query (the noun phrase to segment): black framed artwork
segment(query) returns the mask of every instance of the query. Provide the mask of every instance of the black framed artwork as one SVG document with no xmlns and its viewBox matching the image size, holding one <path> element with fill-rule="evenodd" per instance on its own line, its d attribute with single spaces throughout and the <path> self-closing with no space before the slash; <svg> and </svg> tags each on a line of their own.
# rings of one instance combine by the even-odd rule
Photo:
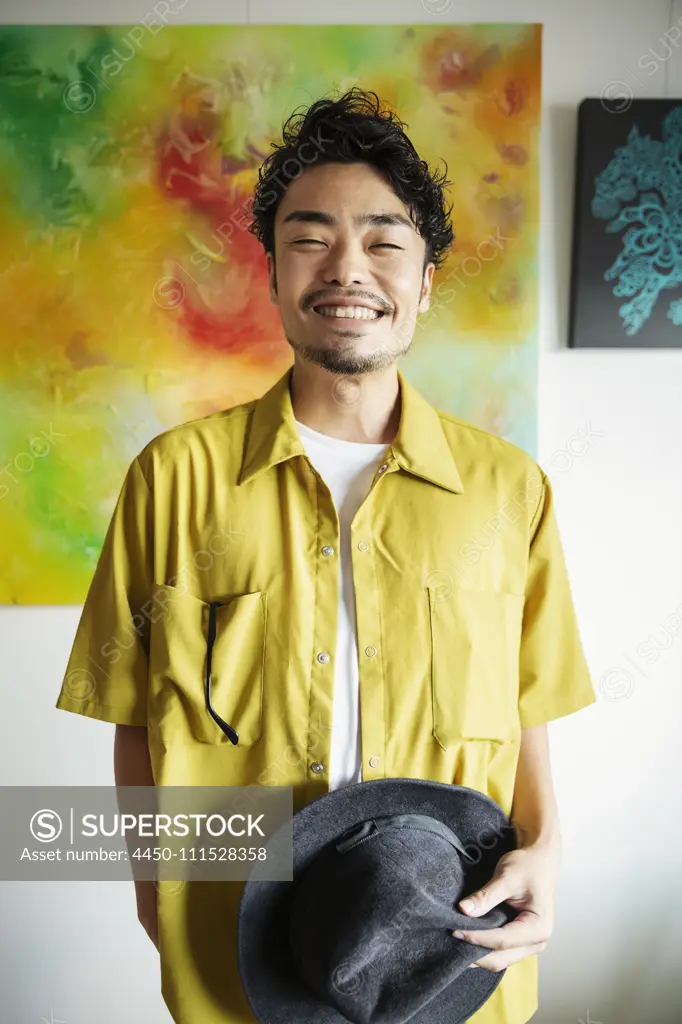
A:
<svg viewBox="0 0 682 1024">
<path fill-rule="evenodd" d="M 579 105 L 569 335 L 570 347 L 609 348 L 669 348 L 682 346 L 682 100 L 636 99 L 629 104 L 589 98 Z"/>
</svg>

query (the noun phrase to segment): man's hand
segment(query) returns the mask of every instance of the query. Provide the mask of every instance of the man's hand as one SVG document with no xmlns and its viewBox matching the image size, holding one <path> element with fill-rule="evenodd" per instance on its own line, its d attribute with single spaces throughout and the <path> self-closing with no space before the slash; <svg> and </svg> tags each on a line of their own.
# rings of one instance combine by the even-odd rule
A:
<svg viewBox="0 0 682 1024">
<path fill-rule="evenodd" d="M 159 952 L 158 927 L 158 910 L 157 903 L 158 891 L 153 880 L 135 881 L 138 919 Z"/>
<path fill-rule="evenodd" d="M 500 928 L 476 931 L 455 931 L 455 936 L 477 945 L 487 946 L 493 950 L 471 965 L 497 972 L 526 957 L 543 951 L 546 947 L 553 928 L 555 899 L 559 873 L 560 849 L 558 840 L 528 845 L 500 857 L 491 882 L 459 903 L 459 908 L 472 917 L 478 917 L 504 901 L 521 911 L 513 921 Z"/>
</svg>

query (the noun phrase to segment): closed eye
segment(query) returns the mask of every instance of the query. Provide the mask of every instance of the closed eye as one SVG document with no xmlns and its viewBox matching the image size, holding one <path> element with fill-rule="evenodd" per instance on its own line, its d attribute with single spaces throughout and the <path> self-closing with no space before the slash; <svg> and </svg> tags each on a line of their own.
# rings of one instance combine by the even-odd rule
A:
<svg viewBox="0 0 682 1024">
<path fill-rule="evenodd" d="M 310 244 L 320 244 L 325 245 L 326 243 L 319 239 L 305 238 L 304 239 L 294 240 L 293 245 Z M 377 243 L 369 248 L 379 248 L 381 247 L 399 250 L 403 248 L 392 243 Z"/>
</svg>

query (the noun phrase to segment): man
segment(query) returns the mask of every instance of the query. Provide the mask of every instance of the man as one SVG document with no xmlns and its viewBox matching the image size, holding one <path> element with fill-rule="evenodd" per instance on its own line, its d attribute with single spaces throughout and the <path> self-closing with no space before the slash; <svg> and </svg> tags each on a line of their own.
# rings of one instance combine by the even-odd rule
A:
<svg viewBox="0 0 682 1024">
<path fill-rule="evenodd" d="M 494 950 L 478 960 L 478 969 L 507 972 L 492 996 L 471 1019 L 480 1024 L 522 1024 L 537 1008 L 537 959 L 552 931 L 560 840 L 545 723 L 595 702 L 577 628 L 548 479 L 535 461 L 512 444 L 429 405 L 396 367 L 411 343 L 418 317 L 429 308 L 434 272 L 446 258 L 453 237 L 441 181 L 419 158 L 395 116 L 382 110 L 376 96 L 353 89 L 339 99 L 319 101 L 295 122 L 261 168 L 250 228 L 264 246 L 272 301 L 277 304 L 295 363 L 262 397 L 169 430 L 147 444 L 128 469 L 82 615 L 57 707 L 116 724 L 115 777 L 117 785 L 292 785 L 295 809 L 337 786 L 382 777 L 424 778 L 477 788 L 497 801 L 515 824 L 519 847 L 501 860 L 494 879 L 476 895 L 472 915 L 506 900 L 522 912 L 505 928 L 465 936 Z M 138 916 L 161 951 L 162 993 L 178 1024 L 229 1024 L 254 1021 L 239 983 L 234 944 L 241 882 L 204 882 L 157 895 L 153 883 L 137 883 Z M 223 724 L 209 714 L 204 689 L 207 617 L 212 601 L 220 602 L 213 658 L 213 706 Z"/>
</svg>

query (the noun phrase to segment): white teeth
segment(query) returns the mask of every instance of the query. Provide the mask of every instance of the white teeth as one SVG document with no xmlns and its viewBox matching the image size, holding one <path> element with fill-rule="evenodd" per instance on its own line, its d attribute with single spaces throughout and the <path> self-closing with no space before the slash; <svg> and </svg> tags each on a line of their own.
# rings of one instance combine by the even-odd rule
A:
<svg viewBox="0 0 682 1024">
<path fill-rule="evenodd" d="M 341 307 L 327 306 L 314 307 L 318 313 L 325 316 L 334 317 L 373 320 L 378 319 L 380 315 L 379 311 L 363 307 L 345 306 Z"/>
</svg>

